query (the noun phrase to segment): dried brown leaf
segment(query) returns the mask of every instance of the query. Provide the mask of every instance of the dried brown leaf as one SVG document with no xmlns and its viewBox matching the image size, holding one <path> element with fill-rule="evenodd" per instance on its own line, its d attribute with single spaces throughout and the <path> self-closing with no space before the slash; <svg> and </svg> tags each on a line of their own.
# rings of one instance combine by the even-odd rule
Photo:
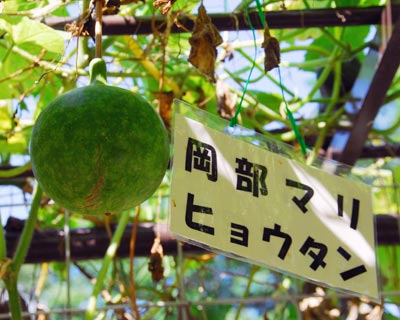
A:
<svg viewBox="0 0 400 320">
<path fill-rule="evenodd" d="M 120 4 L 123 5 L 125 5 L 133 3 L 138 3 L 139 1 L 146 2 L 143 0 L 120 0 Z"/>
<path fill-rule="evenodd" d="M 154 282 L 158 282 L 164 278 L 164 269 L 162 264 L 163 256 L 163 248 L 158 238 L 155 238 L 154 241 L 151 251 L 150 259 L 148 263 L 148 269 L 151 273 L 152 275 L 152 279 Z"/>
<path fill-rule="evenodd" d="M 303 293 L 311 295 L 299 301 L 299 309 L 301 313 L 304 320 L 337 320 L 340 315 L 341 314 L 337 315 L 337 309 L 335 308 L 330 300 L 323 298 L 326 294 L 325 289 L 319 286 L 309 283 L 305 283 L 303 286 Z"/>
<path fill-rule="evenodd" d="M 172 7 L 172 5 L 177 1 L 175 0 L 157 0 L 153 2 L 153 5 L 156 10 L 157 9 L 161 6 L 164 5 L 164 6 L 161 10 L 162 14 L 167 14 Z"/>
<path fill-rule="evenodd" d="M 85 36 L 89 36 L 89 33 L 87 29 L 87 25 L 90 21 L 91 19 L 90 10 L 85 10 L 78 18 L 70 23 L 65 24 L 65 31 L 71 33 L 71 36 L 74 37 Z"/>
<path fill-rule="evenodd" d="M 229 120 L 235 115 L 236 97 L 230 90 L 230 88 L 227 84 L 220 80 L 218 80 L 216 85 L 216 89 L 217 107 L 219 115 L 223 118 Z"/>
<path fill-rule="evenodd" d="M 158 100 L 158 108 L 159 114 L 163 121 L 168 131 L 169 132 L 170 132 L 171 126 L 171 120 L 172 104 L 174 97 L 174 95 L 172 91 L 165 92 L 164 90 L 164 92 L 160 92 L 156 93 L 155 94 Z"/>
<path fill-rule="evenodd" d="M 235 51 L 231 43 L 226 42 L 221 46 L 223 50 L 221 55 L 220 60 L 221 61 L 223 62 L 232 60 L 234 57 L 234 51 Z"/>
<path fill-rule="evenodd" d="M 107 0 L 106 2 L 105 0 L 105 5 L 103 8 L 103 15 L 113 15 L 118 14 L 121 3 L 121 1 L 119 0 Z"/>
<path fill-rule="evenodd" d="M 274 68 L 278 67 L 280 62 L 280 46 L 278 40 L 274 37 L 271 36 L 268 27 L 266 27 L 264 31 L 264 40 L 262 44 L 262 48 L 264 48 L 265 55 L 264 62 L 264 67 L 265 73 L 266 73 Z"/>
<path fill-rule="evenodd" d="M 192 35 L 189 41 L 191 49 L 188 61 L 194 66 L 203 74 L 206 76 L 209 81 L 215 82 L 215 63 L 217 55 L 216 47 L 223 42 L 218 30 L 212 23 L 211 19 L 207 14 L 204 6 L 201 4 L 198 10 L 198 13 Z"/>
</svg>

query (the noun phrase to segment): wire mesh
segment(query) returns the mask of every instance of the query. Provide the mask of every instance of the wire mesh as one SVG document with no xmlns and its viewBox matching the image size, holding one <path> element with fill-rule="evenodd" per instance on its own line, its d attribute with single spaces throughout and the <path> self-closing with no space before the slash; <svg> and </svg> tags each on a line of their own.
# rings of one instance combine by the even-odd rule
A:
<svg viewBox="0 0 400 320">
<path fill-rule="evenodd" d="M 380 316 L 385 314 L 388 319 L 396 319 L 400 312 L 399 303 L 400 291 L 398 287 L 400 273 L 398 263 L 399 246 L 377 247 L 378 259 L 380 264 L 382 285 L 381 292 L 382 304 L 378 305 L 362 298 L 357 299 L 345 293 L 341 293 L 327 288 L 319 288 L 301 280 L 260 267 L 212 253 L 197 255 L 186 255 L 179 245 L 177 255 L 164 257 L 163 264 L 165 278 L 157 284 L 153 282 L 148 267 L 149 257 L 136 257 L 134 265 L 137 306 L 142 319 L 213 319 L 214 315 L 227 319 L 253 319 L 276 318 L 279 313 L 283 319 L 305 319 L 308 311 L 321 309 L 330 312 L 333 320 L 336 311 L 342 317 L 348 313 L 350 308 L 357 308 L 359 315 L 366 317 L 379 307 Z M 24 314 L 39 319 L 81 319 L 86 310 L 86 304 L 102 260 L 68 261 L 68 246 L 65 246 L 65 261 L 61 263 L 46 263 L 39 265 L 28 264 L 23 266 L 19 287 L 21 295 L 28 307 Z M 97 310 L 99 319 L 133 319 L 132 303 L 129 299 L 129 259 L 116 259 L 110 271 L 98 304 Z M 380 169 L 374 173 L 373 192 L 378 213 L 389 212 L 399 214 L 398 185 L 392 170 Z M 19 189 L 1 186 L 0 191 L 2 220 L 4 225 L 8 216 L 25 217 L 29 209 L 30 196 Z M 70 225 L 67 217 L 61 211 L 66 236 Z M 10 319 L 8 311 L 1 311 L 0 319 Z M 144 214 L 147 220 L 152 216 L 145 207 Z M 2 298 L 3 305 L 8 299 L 3 293 Z M 167 203 L 162 203 L 163 210 L 167 210 Z M 168 213 L 162 212 L 161 216 L 165 219 Z M 169 200 L 163 196 L 163 201 Z"/>
</svg>

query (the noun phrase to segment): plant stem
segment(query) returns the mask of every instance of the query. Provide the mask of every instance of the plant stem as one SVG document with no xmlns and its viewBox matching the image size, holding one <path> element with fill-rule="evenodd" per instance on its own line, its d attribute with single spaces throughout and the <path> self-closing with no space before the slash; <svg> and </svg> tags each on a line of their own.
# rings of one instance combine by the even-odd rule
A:
<svg viewBox="0 0 400 320">
<path fill-rule="evenodd" d="M 12 50 L 12 52 L 19 55 L 24 59 L 29 62 L 37 64 L 37 66 L 52 72 L 56 74 L 64 74 L 69 76 L 82 75 L 87 75 L 87 72 L 85 70 L 81 69 L 74 70 L 65 68 L 57 67 L 57 65 L 47 61 L 42 60 L 38 61 L 37 60 L 37 56 L 33 55 L 27 51 L 24 50 L 16 46 L 14 46 Z M 59 61 L 60 65 L 64 63 Z M 0 44 L 1 46 L 1 41 Z"/>
<path fill-rule="evenodd" d="M 129 258 L 130 262 L 129 275 L 129 289 L 131 302 L 133 306 L 134 316 L 135 314 L 135 319 L 140 320 L 140 315 L 139 310 L 137 304 L 137 300 L 135 284 L 134 271 L 135 246 L 136 246 L 137 233 L 139 218 L 140 210 L 140 206 L 137 206 L 135 213 L 134 224 L 132 230 L 130 241 L 130 253 Z"/>
<path fill-rule="evenodd" d="M 249 61 L 252 62 L 253 62 L 253 58 L 248 55 L 244 50 L 238 49 L 237 51 L 245 58 Z M 281 88 L 279 81 L 277 80 L 268 73 L 267 72 L 266 77 L 270 80 L 279 88 Z M 260 58 L 260 62 L 258 61 L 256 61 L 255 68 L 259 70 L 263 73 L 265 72 L 262 66 L 261 67 L 262 63 L 261 62 L 263 58 Z M 295 95 L 295 93 L 294 93 L 287 88 L 288 87 L 283 86 L 283 90 L 292 97 L 296 96 Z"/>
<path fill-rule="evenodd" d="M 351 54 L 351 52 L 347 45 L 345 44 L 338 39 L 328 31 L 324 28 L 320 28 L 320 29 L 325 36 L 335 45 L 338 47 L 342 48 L 347 54 Z M 336 30 L 335 31 L 336 33 Z"/>
<path fill-rule="evenodd" d="M 22 319 L 21 310 L 20 297 L 18 291 L 17 284 L 19 272 L 23 262 L 24 262 L 32 237 L 34 231 L 42 194 L 42 190 L 38 184 L 35 191 L 28 218 L 25 223 L 25 225 L 22 233 L 12 262 L 8 270 L 4 281 L 8 292 L 9 300 L 9 305 L 12 317 L 13 320 L 18 320 Z"/>
<path fill-rule="evenodd" d="M 295 45 L 285 48 L 281 48 L 281 53 L 283 53 L 295 51 L 302 51 L 313 52 L 320 55 L 325 57 L 329 56 L 331 52 L 328 50 L 326 50 L 321 47 L 314 45 L 305 46 L 299 45 Z"/>
<path fill-rule="evenodd" d="M 307 158 L 307 163 L 311 165 L 315 160 L 317 156 L 319 151 L 323 144 L 325 140 L 326 135 L 331 125 L 331 118 L 335 106 L 340 96 L 340 91 L 342 83 L 342 65 L 341 61 L 336 61 L 334 67 L 334 80 L 331 98 L 331 100 L 326 109 L 324 113 L 325 118 L 330 120 L 326 121 L 325 126 L 321 130 L 319 134 L 315 143 L 313 152 L 312 153 L 308 160 Z"/>
<path fill-rule="evenodd" d="M 384 101 L 384 105 L 385 104 L 389 103 L 400 98 L 400 90 L 397 90 L 387 95 Z"/>
<path fill-rule="evenodd" d="M 252 265 L 248 281 L 243 297 L 246 298 L 248 297 L 250 293 L 250 289 L 254 279 L 254 277 L 257 272 L 260 268 L 259 266 L 253 265 Z M 241 303 L 238 308 L 237 312 L 236 313 L 235 320 L 239 320 L 240 318 L 240 314 L 243 307 L 243 303 Z"/>
<path fill-rule="evenodd" d="M 105 281 L 106 276 L 109 266 L 114 258 L 114 257 L 119 246 L 120 241 L 126 226 L 130 218 L 130 211 L 124 211 L 121 216 L 117 227 L 112 238 L 102 262 L 102 266 L 98 274 L 95 285 L 94 285 L 91 297 L 89 299 L 88 305 L 86 310 L 85 319 L 88 320 L 94 319 L 94 315 L 96 310 L 96 306 L 97 298 L 100 292 Z"/>
<path fill-rule="evenodd" d="M 389 128 L 381 129 L 372 128 L 371 131 L 371 132 L 376 134 L 383 135 L 387 136 L 390 135 L 396 131 L 397 131 L 400 125 L 400 117 L 397 118 L 397 119 Z"/>
<path fill-rule="evenodd" d="M 283 33 L 280 37 L 280 39 L 279 39 L 281 42 L 290 40 L 294 38 L 295 38 L 303 33 L 308 31 L 310 29 L 306 28 L 308 29 L 299 28 L 301 29 L 289 29 Z"/>
<path fill-rule="evenodd" d="M 20 297 L 18 292 L 17 283 L 17 275 L 13 273 L 13 274 L 9 276 L 6 280 L 4 280 L 8 294 L 9 303 L 9 307 L 11 314 L 11 319 L 16 320 L 22 320 L 22 313 Z"/>
<path fill-rule="evenodd" d="M 331 61 L 331 58 L 327 57 L 323 58 L 315 59 L 312 60 L 300 62 L 288 62 L 284 63 L 284 66 L 287 67 L 295 67 L 304 69 L 305 68 L 319 68 L 324 66 Z"/>
<path fill-rule="evenodd" d="M 32 238 L 35 227 L 36 222 L 41 200 L 42 192 L 41 187 L 37 184 L 36 188 L 32 202 L 28 218 L 25 223 L 25 225 L 16 250 L 13 260 L 12 267 L 14 273 L 18 276 L 19 271 L 24 261 Z"/>
<path fill-rule="evenodd" d="M 292 46 L 281 48 L 279 52 L 284 53 L 296 51 L 303 51 L 312 52 L 319 55 L 323 57 L 329 56 L 331 52 L 328 50 L 326 50 L 321 47 L 314 45 L 290 45 Z M 252 40 L 247 40 L 245 41 L 241 41 L 236 43 L 232 43 L 232 47 L 237 51 L 237 50 L 246 48 L 251 47 L 249 48 L 254 48 L 254 41 Z M 256 40 L 256 44 L 260 46 L 263 42 L 263 39 L 260 38 Z M 370 44 L 365 45 L 365 43 L 363 46 L 364 48 L 370 45 Z M 358 52 L 363 49 L 360 49 Z"/>
<path fill-rule="evenodd" d="M 28 162 L 22 166 L 7 170 L 0 170 L 0 178 L 8 178 L 15 177 L 23 173 L 31 168 L 31 164 L 32 163 Z"/>
<path fill-rule="evenodd" d="M 138 44 L 135 39 L 130 36 L 124 36 L 130 50 L 136 57 L 141 59 L 140 62 L 145 69 L 157 80 L 159 81 L 161 77 L 161 74 L 159 70 L 153 62 L 144 58 L 145 54 L 141 47 Z M 175 96 L 179 96 L 181 92 L 179 85 L 169 78 L 165 77 L 164 80 L 164 84 L 170 87 L 173 92 Z"/>
<path fill-rule="evenodd" d="M 338 50 L 340 49 L 336 46 L 333 50 L 329 60 L 331 60 L 326 65 L 320 75 L 318 79 L 309 93 L 299 104 L 296 109 L 292 110 L 294 112 L 301 108 L 303 106 L 307 103 L 311 101 L 315 94 L 325 82 L 329 75 L 333 67 L 333 63 L 337 60 Z"/>
<path fill-rule="evenodd" d="M 239 85 L 242 81 L 244 84 L 247 80 L 248 83 L 255 83 L 259 81 L 263 78 L 264 78 L 264 74 L 260 74 L 258 77 L 248 80 L 239 76 L 240 75 L 245 72 L 250 71 L 251 67 L 252 66 L 250 66 L 234 72 L 231 72 L 228 68 L 224 68 L 224 70 L 227 74 L 229 76 L 225 78 L 234 78 L 234 79 Z"/>
</svg>

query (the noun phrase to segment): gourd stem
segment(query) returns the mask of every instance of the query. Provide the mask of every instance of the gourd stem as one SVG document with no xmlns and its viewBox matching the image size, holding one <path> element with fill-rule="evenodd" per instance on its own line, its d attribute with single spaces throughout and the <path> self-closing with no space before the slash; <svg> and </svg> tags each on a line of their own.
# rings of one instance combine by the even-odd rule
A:
<svg viewBox="0 0 400 320">
<path fill-rule="evenodd" d="M 105 84 L 106 86 L 107 82 L 107 71 L 105 61 L 100 58 L 95 58 L 90 62 L 89 67 L 89 80 L 91 84 L 98 83 Z"/>
<path fill-rule="evenodd" d="M 104 0 L 96 0 L 95 5 L 95 13 L 96 17 L 95 26 L 95 57 L 97 58 L 101 58 L 102 56 L 102 13 L 104 2 Z"/>
<path fill-rule="evenodd" d="M 121 216 L 117 227 L 111 240 L 110 244 L 102 261 L 102 266 L 99 272 L 95 283 L 93 289 L 91 297 L 89 299 L 88 305 L 86 311 L 85 320 L 89 320 L 94 319 L 94 316 L 96 309 L 97 298 L 105 282 L 106 275 L 110 264 L 115 256 L 116 252 L 118 248 L 124 231 L 126 226 L 129 221 L 130 217 L 130 211 L 124 211 Z"/>
</svg>

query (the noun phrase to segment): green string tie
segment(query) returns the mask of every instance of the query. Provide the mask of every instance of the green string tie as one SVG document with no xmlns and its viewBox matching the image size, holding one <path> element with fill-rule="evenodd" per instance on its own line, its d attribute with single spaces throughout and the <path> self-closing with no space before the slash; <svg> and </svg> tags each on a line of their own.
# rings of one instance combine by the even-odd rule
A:
<svg viewBox="0 0 400 320">
<path fill-rule="evenodd" d="M 254 60 L 251 68 L 246 82 L 244 86 L 243 93 L 240 100 L 239 104 L 234 116 L 231 118 L 229 126 L 233 127 L 236 126 L 238 122 L 238 117 L 241 111 L 242 105 L 243 100 L 254 69 L 257 55 L 257 48 L 255 30 L 250 18 L 248 4 L 246 0 L 246 18 L 252 31 L 253 38 L 255 49 Z M 285 105 L 285 111 L 293 131 L 295 135 L 296 139 L 300 146 L 302 155 L 305 156 L 307 155 L 306 146 L 303 136 L 302 136 L 294 118 L 293 114 L 289 108 L 287 102 L 285 98 L 280 69 L 278 65 L 279 85 L 280 85 L 282 98 Z M 259 0 L 256 0 L 256 5 L 258 14 L 261 22 L 264 29 L 268 28 L 268 27 L 261 4 Z"/>
<path fill-rule="evenodd" d="M 243 89 L 243 92 L 236 111 L 234 116 L 231 118 L 229 126 L 231 127 L 235 127 L 236 126 L 238 122 L 238 118 L 242 108 L 242 105 L 244 98 L 246 92 L 250 81 L 253 70 L 254 70 L 257 56 L 257 49 L 256 38 L 255 29 L 253 25 L 249 16 L 249 12 L 248 7 L 247 0 L 246 1 L 246 19 L 250 26 L 252 33 L 254 44 L 254 57 L 252 65 L 250 69 L 249 74 Z"/>
</svg>

